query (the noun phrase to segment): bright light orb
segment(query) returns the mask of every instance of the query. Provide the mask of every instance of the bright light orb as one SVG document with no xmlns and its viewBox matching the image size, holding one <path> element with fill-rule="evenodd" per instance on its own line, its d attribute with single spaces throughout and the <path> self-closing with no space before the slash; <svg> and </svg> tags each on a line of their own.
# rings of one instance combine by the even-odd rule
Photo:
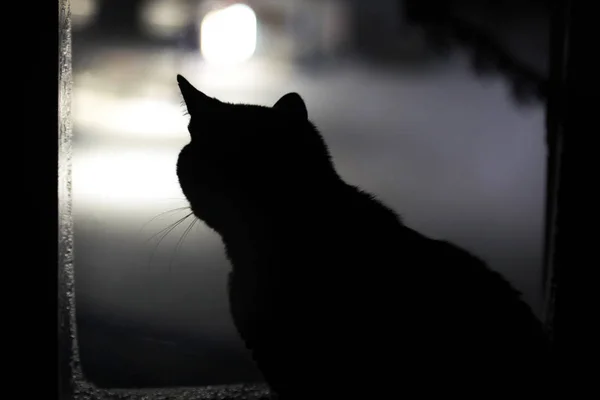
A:
<svg viewBox="0 0 600 400">
<path fill-rule="evenodd" d="M 242 4 L 235 4 L 222 9 L 210 12 L 202 20 L 200 32 L 201 36 L 201 52 L 205 60 L 210 63 L 222 65 L 234 65 L 245 61 L 251 58 L 256 50 L 257 34 L 257 21 L 255 13 L 249 6 Z"/>
</svg>

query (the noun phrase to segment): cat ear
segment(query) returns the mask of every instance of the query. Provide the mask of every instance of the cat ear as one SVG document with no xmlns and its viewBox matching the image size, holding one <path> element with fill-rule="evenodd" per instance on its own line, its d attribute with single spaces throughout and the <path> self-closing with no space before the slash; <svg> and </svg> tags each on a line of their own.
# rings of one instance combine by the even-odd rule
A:
<svg viewBox="0 0 600 400">
<path fill-rule="evenodd" d="M 278 100 L 273 107 L 275 109 L 287 112 L 298 116 L 304 119 L 308 118 L 307 108 L 303 100 L 298 93 L 292 92 L 285 95 Z"/>
<path fill-rule="evenodd" d="M 219 101 L 206 95 L 198 90 L 187 80 L 183 76 L 178 74 L 177 77 L 177 81 L 186 106 L 189 114 L 192 115 L 196 112 L 214 107 Z"/>
</svg>

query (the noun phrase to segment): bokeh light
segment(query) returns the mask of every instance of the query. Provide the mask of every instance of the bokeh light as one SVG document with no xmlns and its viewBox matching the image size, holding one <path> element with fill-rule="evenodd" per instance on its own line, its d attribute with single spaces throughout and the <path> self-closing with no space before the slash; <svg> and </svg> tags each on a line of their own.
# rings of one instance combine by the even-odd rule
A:
<svg viewBox="0 0 600 400">
<path fill-rule="evenodd" d="M 209 12 L 202 21 L 201 28 L 201 52 L 206 61 L 212 63 L 230 65 L 245 61 L 251 58 L 256 49 L 257 37 L 257 21 L 255 13 L 249 6 L 242 4 L 235 4 L 222 9 Z"/>
</svg>

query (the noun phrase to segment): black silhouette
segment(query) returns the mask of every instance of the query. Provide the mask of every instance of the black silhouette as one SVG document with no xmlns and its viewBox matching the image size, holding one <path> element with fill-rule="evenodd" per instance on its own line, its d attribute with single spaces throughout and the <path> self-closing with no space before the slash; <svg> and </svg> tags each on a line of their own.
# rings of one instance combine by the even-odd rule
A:
<svg viewBox="0 0 600 400">
<path fill-rule="evenodd" d="M 308 118 L 304 102 L 296 92 L 285 95 L 272 107 L 223 103 L 196 90 L 184 77 L 176 77 L 189 113 L 191 142 L 182 149 L 176 166 L 180 185 L 195 215 L 220 234 L 233 267 L 229 277 L 230 310 L 238 330 L 271 388 L 283 399 L 350 398 L 426 398 L 437 396 L 485 399 L 505 395 L 515 398 L 540 392 L 548 385 L 549 351 L 542 325 L 508 282 L 471 254 L 449 243 L 428 238 L 403 225 L 401 218 L 372 196 L 343 181 L 336 172 L 324 140 Z"/>
</svg>

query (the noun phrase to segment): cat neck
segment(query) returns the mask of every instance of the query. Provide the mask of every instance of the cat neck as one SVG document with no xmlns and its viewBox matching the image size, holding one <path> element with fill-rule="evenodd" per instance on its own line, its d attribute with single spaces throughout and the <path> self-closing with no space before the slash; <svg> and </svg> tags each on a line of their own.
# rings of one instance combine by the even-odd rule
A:
<svg viewBox="0 0 600 400">
<path fill-rule="evenodd" d="M 340 180 L 311 190 L 295 191 L 280 190 L 272 199 L 265 203 L 252 206 L 247 210 L 239 213 L 238 217 L 219 232 L 225 241 L 231 243 L 242 241 L 253 241 L 257 238 L 267 238 L 271 241 L 274 237 L 281 236 L 292 237 L 306 235 L 315 236 L 320 231 L 339 230 L 346 226 L 351 229 L 360 218 L 363 225 L 373 223 L 397 224 L 399 220 L 395 213 L 373 198 L 368 194 L 359 190 L 355 187 Z"/>
</svg>

